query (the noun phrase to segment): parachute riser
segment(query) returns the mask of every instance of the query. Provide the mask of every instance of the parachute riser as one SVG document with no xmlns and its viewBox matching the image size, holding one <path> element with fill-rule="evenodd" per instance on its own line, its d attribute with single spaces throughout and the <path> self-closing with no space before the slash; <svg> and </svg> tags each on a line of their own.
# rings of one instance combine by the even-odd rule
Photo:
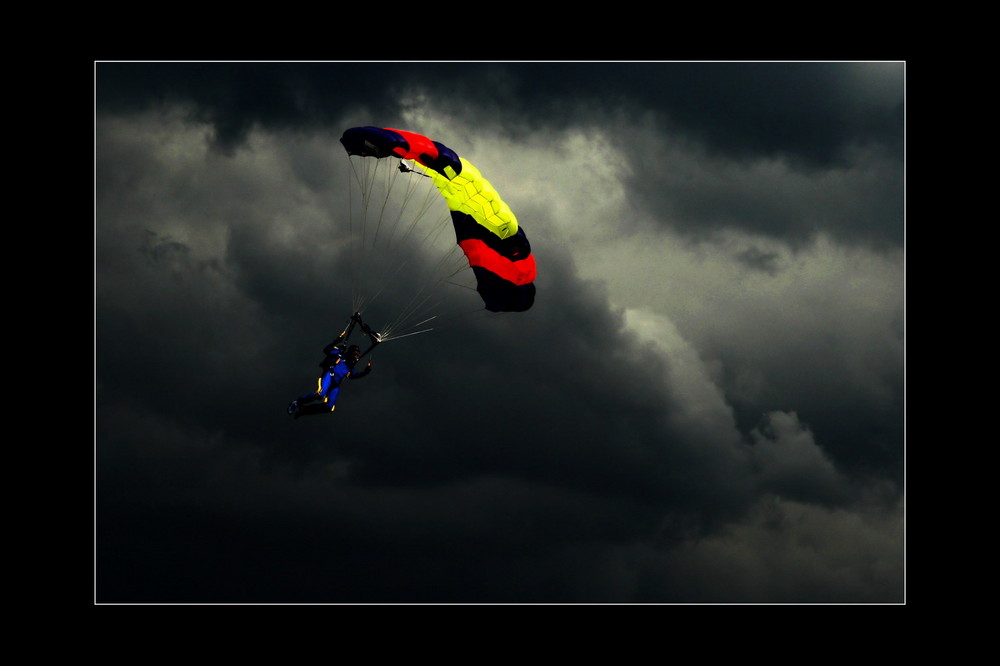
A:
<svg viewBox="0 0 1000 666">
<path fill-rule="evenodd" d="M 376 346 L 383 342 L 381 335 L 377 332 L 372 330 L 368 325 L 364 323 L 359 312 L 355 312 L 352 316 L 350 325 L 345 336 L 345 340 L 349 338 L 355 324 L 358 324 L 363 332 L 367 335 L 371 343 L 367 350 L 360 354 L 359 359 L 367 355 L 374 350 Z"/>
<path fill-rule="evenodd" d="M 381 341 L 374 341 L 369 348 L 359 355 L 359 360 L 367 355 L 374 350 L 377 345 L 381 343 Z"/>
</svg>

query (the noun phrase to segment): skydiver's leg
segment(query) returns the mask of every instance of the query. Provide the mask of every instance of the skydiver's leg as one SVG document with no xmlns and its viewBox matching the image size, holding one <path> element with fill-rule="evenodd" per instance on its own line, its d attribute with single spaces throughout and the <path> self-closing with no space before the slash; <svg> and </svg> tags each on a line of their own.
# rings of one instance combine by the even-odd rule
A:
<svg viewBox="0 0 1000 666">
<path fill-rule="evenodd" d="M 317 380 L 316 390 L 312 393 L 299 398 L 299 404 L 305 404 L 321 399 L 329 389 L 330 379 L 330 374 L 324 372 Z"/>
<path fill-rule="evenodd" d="M 289 406 L 289 413 L 293 414 L 296 419 L 304 415 L 333 412 L 339 393 L 339 387 L 335 383 L 332 373 L 324 373 L 318 383 L 318 389 L 315 393 L 304 396 Z M 320 399 L 322 399 L 322 403 L 316 404 L 308 404 Z"/>
<path fill-rule="evenodd" d="M 330 382 L 327 386 L 323 396 L 323 402 L 301 406 L 295 411 L 294 416 L 297 420 L 300 416 L 328 413 L 334 411 L 337 398 L 339 394 L 339 387 L 335 386 Z"/>
<path fill-rule="evenodd" d="M 300 407 L 294 414 L 294 418 L 298 418 L 302 416 L 311 415 L 330 413 L 334 410 L 335 406 L 331 404 L 323 403 L 315 403 Z"/>
<path fill-rule="evenodd" d="M 296 414 L 301 407 L 324 397 L 324 394 L 329 387 L 329 375 L 325 373 L 317 381 L 317 387 L 316 391 L 299 397 L 290 403 L 287 410 L 289 414 Z"/>
</svg>

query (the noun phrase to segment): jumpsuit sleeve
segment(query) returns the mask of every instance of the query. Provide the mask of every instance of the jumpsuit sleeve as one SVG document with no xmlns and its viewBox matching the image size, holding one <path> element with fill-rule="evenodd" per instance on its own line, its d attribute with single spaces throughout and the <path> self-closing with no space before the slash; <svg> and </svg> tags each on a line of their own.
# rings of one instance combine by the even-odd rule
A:
<svg viewBox="0 0 1000 666">
<path fill-rule="evenodd" d="M 335 348 L 342 342 L 346 336 L 347 331 L 344 331 L 332 342 L 327 345 L 323 350 L 324 354 L 330 354 L 334 353 Z"/>
<path fill-rule="evenodd" d="M 351 379 L 359 379 L 367 375 L 371 372 L 373 362 L 369 361 L 363 370 L 359 372 L 352 371 L 350 375 Z"/>
</svg>

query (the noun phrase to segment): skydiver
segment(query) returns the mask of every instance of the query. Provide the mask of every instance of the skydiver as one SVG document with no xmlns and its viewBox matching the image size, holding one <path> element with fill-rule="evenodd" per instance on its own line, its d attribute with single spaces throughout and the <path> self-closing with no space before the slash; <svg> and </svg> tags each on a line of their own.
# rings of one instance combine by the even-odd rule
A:
<svg viewBox="0 0 1000 666">
<path fill-rule="evenodd" d="M 286 411 L 296 419 L 301 416 L 331 412 L 335 409 L 341 383 L 346 379 L 359 379 L 369 374 L 372 368 L 372 360 L 368 361 L 364 369 L 355 373 L 355 369 L 362 355 L 360 346 L 353 344 L 345 349 L 343 342 L 349 335 L 355 323 L 359 324 L 372 341 L 372 349 L 380 340 L 378 334 L 360 320 L 360 315 L 356 313 L 352 318 L 351 325 L 332 342 L 324 348 L 324 358 L 318 365 L 324 370 L 317 382 L 317 390 L 293 400 Z"/>
</svg>

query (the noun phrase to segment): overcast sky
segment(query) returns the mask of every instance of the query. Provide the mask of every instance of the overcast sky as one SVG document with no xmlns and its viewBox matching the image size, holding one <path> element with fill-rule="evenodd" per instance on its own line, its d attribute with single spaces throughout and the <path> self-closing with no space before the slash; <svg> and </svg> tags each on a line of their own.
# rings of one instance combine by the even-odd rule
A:
<svg viewBox="0 0 1000 666">
<path fill-rule="evenodd" d="M 97 602 L 367 603 L 898 603 L 904 601 L 904 95 L 903 63 L 101 63 L 95 64 L 96 596 Z M 289 400 L 313 388 L 321 352 L 351 314 L 344 240 L 349 181 L 339 135 L 357 124 L 395 127 L 429 135 L 473 162 L 501 193 L 528 234 L 538 266 L 536 303 L 529 312 L 460 318 L 441 330 L 386 343 L 376 351 L 372 375 L 344 387 L 335 414 L 292 420 L 284 411 Z"/>
</svg>

